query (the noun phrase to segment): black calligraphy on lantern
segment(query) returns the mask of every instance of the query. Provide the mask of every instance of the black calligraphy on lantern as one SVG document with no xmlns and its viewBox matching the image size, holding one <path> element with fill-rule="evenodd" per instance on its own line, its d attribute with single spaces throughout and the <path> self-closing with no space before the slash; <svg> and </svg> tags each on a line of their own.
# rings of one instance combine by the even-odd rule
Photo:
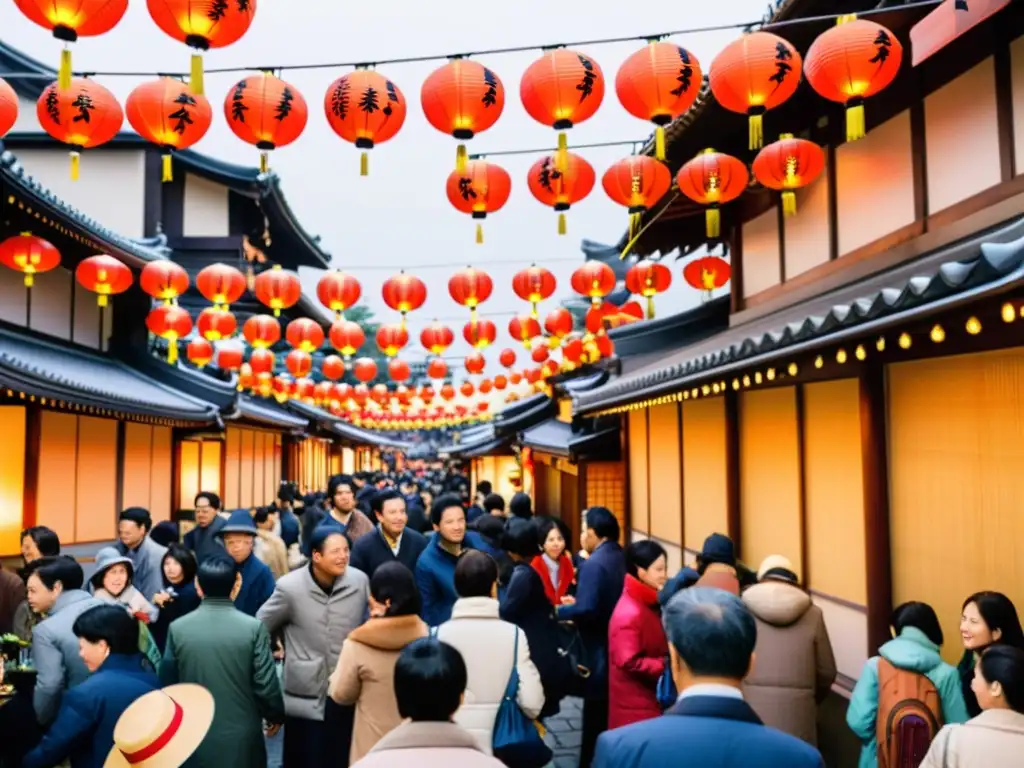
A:
<svg viewBox="0 0 1024 768">
<path fill-rule="evenodd" d="M 580 92 L 580 102 L 582 103 L 586 98 L 592 94 L 597 75 L 593 62 L 585 56 L 577 55 L 578 58 L 583 68 L 583 74 L 580 81 L 576 86 L 576 90 Z"/>
<path fill-rule="evenodd" d="M 399 103 L 399 98 L 396 87 L 393 82 L 388 80 L 385 84 L 388 102 L 384 107 L 382 111 L 385 116 L 390 117 L 393 113 L 392 103 L 396 104 Z"/>
<path fill-rule="evenodd" d="M 291 112 L 293 107 L 294 95 L 287 85 L 283 90 L 279 101 L 275 108 L 275 114 L 273 118 L 282 123 L 288 117 Z"/>
<path fill-rule="evenodd" d="M 680 60 L 680 65 L 676 79 L 678 87 L 670 91 L 670 94 L 677 97 L 689 91 L 692 84 L 692 77 L 693 71 L 689 52 L 680 46 L 677 46 L 677 50 Z"/>
<path fill-rule="evenodd" d="M 245 93 L 247 86 L 247 80 L 243 80 L 237 83 L 231 97 L 231 116 L 234 121 L 245 123 L 246 119 L 246 114 L 249 110 L 249 106 L 245 104 Z"/>
<path fill-rule="evenodd" d="M 886 29 L 880 29 L 876 37 L 872 43 L 876 48 L 875 56 L 869 59 L 869 63 L 877 63 L 880 69 L 884 65 L 890 56 L 892 44 L 892 40 Z"/>
<path fill-rule="evenodd" d="M 460 177 L 458 181 L 458 191 L 463 200 L 475 200 L 477 196 L 476 190 L 473 188 L 472 179 L 467 177 Z"/>
<path fill-rule="evenodd" d="M 237 0 L 237 5 L 239 13 L 247 13 L 250 9 L 250 0 Z"/>
<path fill-rule="evenodd" d="M 538 173 L 538 183 L 545 189 L 553 192 L 553 182 L 558 180 L 562 177 L 562 173 L 555 167 L 550 157 L 546 157 L 543 161 L 540 169 Z"/>
<path fill-rule="evenodd" d="M 81 92 L 76 98 L 71 105 L 79 111 L 73 118 L 73 122 L 80 122 L 91 123 L 91 113 L 95 108 L 92 98 L 87 93 Z"/>
<path fill-rule="evenodd" d="M 775 90 L 781 87 L 792 71 L 792 62 L 793 52 L 784 42 L 776 43 L 775 64 L 776 70 L 768 80 L 776 84 Z"/>
<path fill-rule="evenodd" d="M 497 100 L 497 93 L 498 83 L 496 75 L 490 69 L 483 68 L 483 77 L 486 88 L 485 92 L 481 100 L 485 107 L 489 108 L 495 105 Z"/>
<path fill-rule="evenodd" d="M 46 113 L 53 123 L 59 125 L 61 124 L 59 104 L 59 95 L 56 88 L 52 88 L 46 93 L 45 105 Z"/>
<path fill-rule="evenodd" d="M 347 116 L 350 103 L 351 84 L 347 77 L 340 80 L 334 89 L 331 96 L 331 110 L 332 114 L 341 120 L 345 120 Z"/>
<path fill-rule="evenodd" d="M 176 121 L 172 130 L 180 135 L 185 133 L 187 126 L 194 124 L 189 107 L 196 107 L 196 101 L 189 93 L 182 91 L 172 103 L 180 105 L 178 109 L 168 115 L 168 119 Z"/>
<path fill-rule="evenodd" d="M 365 113 L 370 114 L 380 110 L 378 99 L 378 91 L 371 86 L 367 86 L 358 104 L 359 109 Z"/>
<path fill-rule="evenodd" d="M 229 3 L 225 0 L 213 0 L 208 11 L 207 15 L 210 20 L 216 22 L 222 20 L 226 14 L 229 8 Z"/>
</svg>

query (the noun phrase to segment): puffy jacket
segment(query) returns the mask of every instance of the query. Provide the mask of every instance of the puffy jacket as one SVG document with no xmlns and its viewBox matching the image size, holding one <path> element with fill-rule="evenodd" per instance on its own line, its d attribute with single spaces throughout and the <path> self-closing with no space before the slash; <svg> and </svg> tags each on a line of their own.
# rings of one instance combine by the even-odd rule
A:
<svg viewBox="0 0 1024 768">
<path fill-rule="evenodd" d="M 661 708 L 657 701 L 656 688 L 658 679 L 665 670 L 665 657 L 668 652 L 668 646 L 661 623 L 656 591 L 628 574 L 625 579 L 623 592 L 614 610 L 609 626 L 609 717 L 608 728 L 613 729 L 661 715 Z"/>
</svg>

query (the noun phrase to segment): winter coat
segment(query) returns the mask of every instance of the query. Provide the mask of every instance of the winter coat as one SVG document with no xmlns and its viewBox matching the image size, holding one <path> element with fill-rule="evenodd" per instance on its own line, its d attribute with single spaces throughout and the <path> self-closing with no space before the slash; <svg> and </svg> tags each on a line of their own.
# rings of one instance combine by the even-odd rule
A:
<svg viewBox="0 0 1024 768">
<path fill-rule="evenodd" d="M 256 616 L 259 609 L 270 597 L 275 587 L 274 577 L 269 568 L 252 553 L 248 558 L 236 567 L 243 578 L 241 587 L 234 601 L 235 608 L 240 611 L 250 616 Z"/>
<path fill-rule="evenodd" d="M 279 514 L 280 536 L 286 547 L 289 548 L 299 543 L 300 532 L 301 528 L 298 518 L 292 510 L 288 509 L 280 509 Z"/>
<path fill-rule="evenodd" d="M 63 696 L 57 717 L 36 747 L 24 757 L 22 764 L 23 768 L 46 768 L 60 764 L 69 758 L 72 768 L 96 768 L 102 766 L 114 744 L 113 734 L 116 723 L 120 716 L 135 699 L 161 687 L 156 675 L 143 668 L 141 655 L 110 654 L 89 678 Z"/>
<path fill-rule="evenodd" d="M 657 600 L 658 592 L 627 573 L 623 591 L 611 618 L 609 626 L 609 729 L 660 716 L 662 712 L 657 700 L 656 689 L 658 679 L 665 670 L 665 659 L 668 649 Z"/>
<path fill-rule="evenodd" d="M 14 632 L 14 619 L 19 606 L 26 600 L 26 589 L 25 582 L 14 572 L 0 565 L 0 635 Z"/>
<path fill-rule="evenodd" d="M 738 596 L 740 592 L 740 584 L 736 569 L 725 564 L 713 563 L 708 566 L 693 586 L 719 588 Z"/>
<path fill-rule="evenodd" d="M 514 665 L 519 674 L 518 706 L 530 720 L 538 717 L 544 705 L 544 693 L 539 673 L 530 656 L 530 647 L 526 635 L 514 625 L 499 618 L 499 603 L 489 597 L 460 598 L 453 607 L 451 620 L 444 623 L 435 631 L 438 639 L 453 646 L 461 654 L 467 669 L 467 685 L 462 705 L 454 716 L 454 722 L 472 733 L 477 739 L 479 748 L 488 755 L 492 754 L 492 736 L 495 719 Z"/>
<path fill-rule="evenodd" d="M 453 606 L 458 598 L 454 585 L 454 574 L 457 558 L 441 546 L 442 537 L 436 534 L 428 540 L 427 545 L 418 559 L 414 573 L 422 601 L 422 617 L 429 627 L 439 626 L 450 618 Z M 480 539 L 471 532 L 467 532 L 462 548 L 480 548 Z"/>
<path fill-rule="evenodd" d="M 279 580 L 271 597 L 256 614 L 273 636 L 283 631 L 285 650 L 283 681 L 285 706 L 288 716 L 323 722 L 329 675 L 334 669 L 343 644 L 349 633 L 364 622 L 367 612 L 369 591 L 367 576 L 350 565 L 336 580 L 329 595 L 315 582 L 310 566 L 292 572 Z"/>
<path fill-rule="evenodd" d="M 160 669 L 160 681 L 165 686 L 180 683 L 194 683 L 206 687 L 213 696 L 215 706 L 213 722 L 205 739 L 185 765 L 196 768 L 246 768 L 267 764 L 262 722 L 281 723 L 284 717 L 282 694 L 271 650 L 269 633 L 262 623 L 236 609 L 228 599 L 205 598 L 198 609 L 176 620 L 169 629 L 165 653 Z"/>
<path fill-rule="evenodd" d="M 934 684 L 940 695 L 944 724 L 957 724 L 966 722 L 968 717 L 956 668 L 942 661 L 938 647 L 923 632 L 913 627 L 906 627 L 898 637 L 882 645 L 879 650 L 880 656 L 899 669 L 909 670 L 923 674 Z M 868 660 L 856 685 L 847 710 L 847 724 L 863 744 L 858 768 L 877 768 L 876 730 L 878 713 L 878 656 Z"/>
<path fill-rule="evenodd" d="M 961 725 L 947 725 L 938 734 L 920 768 L 993 768 L 997 766 L 1020 765 L 1024 760 L 1024 715 L 1016 711 L 1003 709 L 990 709 Z"/>
<path fill-rule="evenodd" d="M 795 585 L 769 579 L 746 589 L 742 595 L 743 601 L 753 614 L 757 622 L 756 662 L 752 674 L 744 680 L 744 697 L 765 724 L 800 738 L 813 746 L 817 746 L 817 706 L 826 699 L 838 672 L 821 608 L 814 605 L 809 594 Z"/>
<path fill-rule="evenodd" d="M 201 603 L 201 599 L 196 591 L 194 581 L 184 583 L 174 588 L 175 596 L 161 608 L 157 621 L 149 627 L 153 639 L 162 653 L 165 649 L 168 630 L 171 623 L 177 619 L 197 609 Z M 168 590 L 169 586 L 165 586 L 164 591 Z"/>
<path fill-rule="evenodd" d="M 316 529 L 321 527 L 333 529 L 346 534 L 349 540 L 353 545 L 357 540 L 373 531 L 375 526 L 368 516 L 359 508 L 353 509 L 347 525 L 343 524 L 325 509 L 310 507 L 305 511 L 301 535 L 301 551 L 307 557 L 311 557 L 311 541 L 313 533 Z"/>
<path fill-rule="evenodd" d="M 163 588 L 163 575 L 162 564 L 167 548 L 152 540 L 147 534 L 137 548 L 130 550 L 123 544 L 118 541 L 116 548 L 120 554 L 127 557 L 131 560 L 133 569 L 132 584 L 142 595 L 146 600 L 151 602 L 154 595 Z"/>
<path fill-rule="evenodd" d="M 115 596 L 102 587 L 93 590 L 93 597 L 108 603 L 112 603 L 124 606 L 131 615 L 141 614 L 147 616 L 146 623 L 154 622 L 158 617 L 159 610 L 148 600 L 144 597 L 142 593 L 130 583 L 120 594 Z"/>
<path fill-rule="evenodd" d="M 336 703 L 344 705 L 355 705 L 354 727 L 349 760 L 351 764 L 365 756 L 382 737 L 401 723 L 394 688 L 394 666 L 401 650 L 415 639 L 427 636 L 428 628 L 417 615 L 372 618 L 365 624 L 353 630 L 345 640 L 334 671 L 329 680 L 329 694 Z"/>
<path fill-rule="evenodd" d="M 362 760 L 355 764 L 352 768 L 435 768 L 504 768 L 503 763 L 480 750 L 473 735 L 451 722 L 413 722 L 409 721 L 400 725 L 383 738 Z"/>
<path fill-rule="evenodd" d="M 213 556 L 226 554 L 221 538 L 217 534 L 226 524 L 226 520 L 218 514 L 214 518 L 210 525 L 204 528 L 197 526 L 184 535 L 183 544 L 192 551 L 196 558 L 198 565 Z"/>
<path fill-rule="evenodd" d="M 268 566 L 275 580 L 289 572 L 288 556 L 287 549 L 282 539 L 271 532 L 266 530 L 258 529 L 256 539 L 254 543 L 254 553 L 261 562 Z"/>
<path fill-rule="evenodd" d="M 561 598 L 571 593 L 570 589 L 574 587 L 576 576 L 571 557 L 566 551 L 559 559 L 559 578 L 557 588 L 552 582 L 550 573 L 544 555 L 536 555 L 531 562 L 532 567 L 540 577 L 547 598 L 553 606 L 558 607 L 561 603 Z"/>
<path fill-rule="evenodd" d="M 372 535 L 364 536 L 354 543 L 350 562 L 352 566 L 362 571 L 370 578 L 380 566 L 390 562 L 399 562 L 406 566 L 411 572 L 415 572 L 416 564 L 421 554 L 427 545 L 427 539 L 420 533 L 407 527 L 403 531 L 400 537 L 397 557 L 378 526 Z"/>
</svg>

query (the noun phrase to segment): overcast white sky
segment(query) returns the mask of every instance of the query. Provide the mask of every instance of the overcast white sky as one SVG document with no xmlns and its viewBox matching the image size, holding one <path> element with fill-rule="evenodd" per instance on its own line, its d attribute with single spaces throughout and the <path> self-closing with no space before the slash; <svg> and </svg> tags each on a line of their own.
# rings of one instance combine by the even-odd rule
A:
<svg viewBox="0 0 1024 768">
<path fill-rule="evenodd" d="M 353 272 L 362 283 L 364 299 L 384 321 L 391 315 L 380 298 L 380 283 L 401 267 L 424 278 L 429 290 L 426 306 L 410 318 L 411 340 L 407 359 L 422 358 L 418 331 L 435 316 L 450 323 L 458 339 L 449 354 L 468 353 L 460 331 L 469 313 L 451 301 L 446 282 L 459 263 L 488 269 L 495 281 L 495 293 L 480 310 L 499 326 L 487 373 L 497 373 L 496 351 L 512 344 L 506 332 L 509 317 L 526 306 L 511 292 L 511 276 L 532 260 L 550 267 L 560 281 L 556 299 L 570 294 L 569 275 L 583 261 L 578 245 L 583 237 L 615 243 L 626 226 L 626 211 L 606 198 L 599 179 L 609 164 L 630 152 L 629 147 L 581 150 L 599 177 L 592 195 L 570 211 L 568 236 L 557 236 L 555 214 L 535 200 L 526 187 L 526 172 L 539 155 L 492 157 L 513 176 L 512 195 L 506 207 L 485 222 L 485 245 L 474 244 L 472 221 L 449 206 L 443 185 L 453 166 L 455 142 L 427 124 L 418 100 L 423 79 L 442 62 L 379 66 L 379 70 L 395 82 L 409 101 L 408 117 L 399 135 L 371 152 L 370 177 L 358 176 L 358 151 L 332 133 L 323 114 L 323 96 L 330 82 L 347 70 L 287 70 L 287 65 L 342 61 L 376 61 L 395 57 L 458 53 L 509 46 L 549 44 L 758 20 L 766 8 L 766 0 L 728 0 L 712 3 L 653 0 L 638 4 L 605 0 L 521 0 L 475 4 L 450 0 L 379 0 L 356 2 L 261 0 L 253 26 L 239 44 L 206 54 L 207 66 L 285 66 L 283 76 L 304 94 L 311 114 L 307 129 L 296 143 L 271 155 L 272 168 L 280 174 L 290 203 L 309 232 L 320 234 L 337 267 Z M 190 50 L 163 34 L 150 19 L 144 0 L 133 0 L 125 18 L 108 36 L 81 40 L 74 46 L 75 70 L 187 71 Z M 554 147 L 555 133 L 526 115 L 519 98 L 519 80 L 526 67 L 540 55 L 538 51 L 477 57 L 500 76 L 506 90 L 506 107 L 498 124 L 469 143 L 470 152 Z M 645 139 L 652 126 L 625 113 L 614 94 L 614 77 L 619 66 L 642 42 L 578 47 L 599 62 L 608 85 L 603 105 L 594 118 L 570 130 L 570 144 Z M 213 129 L 195 149 L 233 162 L 256 164 L 256 151 L 233 136 L 223 118 L 223 96 L 242 75 L 207 75 L 206 88 L 216 113 Z M 56 64 L 60 44 L 8 2 L 0 5 L 2 38 L 35 58 Z M 705 71 L 716 53 L 740 33 L 736 30 L 672 38 L 696 54 Z M 699 296 L 681 281 L 681 263 L 672 263 L 673 291 L 659 300 L 662 313 L 695 305 Z M 141 79 L 108 77 L 101 79 L 122 101 Z M 304 282 L 311 291 L 317 276 L 304 274 Z"/>
</svg>

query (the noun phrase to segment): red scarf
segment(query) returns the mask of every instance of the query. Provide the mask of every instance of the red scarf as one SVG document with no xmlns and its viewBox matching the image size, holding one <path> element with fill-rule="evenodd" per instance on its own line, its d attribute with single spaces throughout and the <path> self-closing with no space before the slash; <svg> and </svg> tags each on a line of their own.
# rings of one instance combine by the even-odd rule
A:
<svg viewBox="0 0 1024 768">
<path fill-rule="evenodd" d="M 552 583 L 547 565 L 542 554 L 535 556 L 531 562 L 531 566 L 539 575 L 544 586 L 545 594 L 552 605 L 558 607 L 561 603 L 561 598 L 565 596 L 575 579 L 575 572 L 570 558 L 566 552 L 559 559 L 559 584 L 557 590 Z"/>
<path fill-rule="evenodd" d="M 658 605 L 658 591 L 634 577 L 627 574 L 625 579 L 624 590 L 628 596 L 637 602 L 648 607 L 654 607 Z"/>
</svg>

